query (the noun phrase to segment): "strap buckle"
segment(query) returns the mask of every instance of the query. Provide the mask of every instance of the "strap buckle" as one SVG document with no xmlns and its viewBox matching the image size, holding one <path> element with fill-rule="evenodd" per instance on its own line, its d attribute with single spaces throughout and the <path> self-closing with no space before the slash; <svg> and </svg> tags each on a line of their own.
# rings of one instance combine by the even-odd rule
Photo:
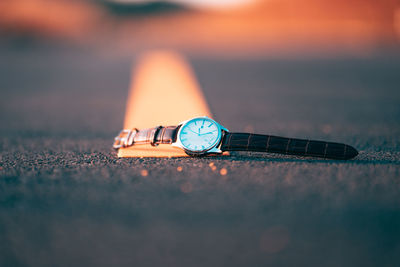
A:
<svg viewBox="0 0 400 267">
<path fill-rule="evenodd" d="M 136 134 L 139 130 L 135 128 L 133 129 L 125 129 L 120 132 L 114 139 L 113 149 L 117 149 L 130 146 L 133 145 L 134 141 L 134 138 Z"/>
</svg>

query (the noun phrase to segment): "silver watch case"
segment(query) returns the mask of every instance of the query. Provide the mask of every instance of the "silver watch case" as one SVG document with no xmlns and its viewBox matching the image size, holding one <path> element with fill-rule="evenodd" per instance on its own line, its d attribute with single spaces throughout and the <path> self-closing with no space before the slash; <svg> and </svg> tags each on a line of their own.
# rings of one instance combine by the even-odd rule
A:
<svg viewBox="0 0 400 267">
<path fill-rule="evenodd" d="M 224 132 L 228 132 L 230 131 L 214 120 L 206 116 L 202 116 L 200 117 L 196 117 L 179 123 L 179 129 L 177 135 L 176 141 L 170 145 L 183 149 L 188 155 L 195 156 L 201 156 L 209 154 L 220 154 L 223 152 L 220 148 L 221 144 L 221 141 L 224 135 Z M 184 125 L 190 121 L 195 120 L 193 119 L 198 119 L 200 118 L 206 118 L 216 123 L 217 126 L 219 131 L 219 135 L 218 139 L 213 147 L 210 148 L 202 151 L 192 151 L 184 147 L 180 140 L 180 137 L 181 131 Z"/>
</svg>

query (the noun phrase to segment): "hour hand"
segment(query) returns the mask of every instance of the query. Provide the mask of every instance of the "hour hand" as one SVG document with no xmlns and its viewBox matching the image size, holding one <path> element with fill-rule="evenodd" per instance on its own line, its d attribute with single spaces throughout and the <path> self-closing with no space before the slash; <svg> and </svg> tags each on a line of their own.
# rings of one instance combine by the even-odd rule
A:
<svg viewBox="0 0 400 267">
<path fill-rule="evenodd" d="M 190 131 L 198 135 L 200 135 L 200 134 L 196 132 L 191 129 L 189 129 Z"/>
</svg>

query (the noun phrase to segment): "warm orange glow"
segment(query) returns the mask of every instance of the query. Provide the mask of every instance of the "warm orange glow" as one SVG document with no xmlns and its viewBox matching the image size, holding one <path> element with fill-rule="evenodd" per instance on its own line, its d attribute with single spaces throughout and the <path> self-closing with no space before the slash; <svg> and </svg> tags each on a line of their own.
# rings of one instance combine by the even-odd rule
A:
<svg viewBox="0 0 400 267">
<path fill-rule="evenodd" d="M 197 8 L 212 9 L 230 9 L 242 7 L 250 4 L 258 0 L 217 0 L 219 1 L 213 0 L 166 0 L 164 1 L 168 2 L 185 5 L 186 6 Z M 144 2 L 150 3 L 153 2 L 159 2 L 156 0 L 146 0 L 148 1 L 140 0 L 111 0 L 111 1 L 119 3 L 127 4 L 128 3 L 138 3 L 140 4 Z"/>
<path fill-rule="evenodd" d="M 169 0 L 170 2 L 181 3 L 190 6 L 199 8 L 210 9 L 225 9 L 223 10 L 230 9 L 239 8 L 248 5 L 253 4 L 253 3 L 258 0 L 217 0 L 219 1 L 213 0 Z"/>
<path fill-rule="evenodd" d="M 226 168 L 222 168 L 220 171 L 220 175 L 224 176 L 225 175 L 227 174 L 227 169 Z"/>
<path fill-rule="evenodd" d="M 95 1 L 41 0 L 14 0 L 12 1 L 0 1 L 0 32 L 5 31 L 55 38 L 61 37 L 92 42 L 96 46 L 124 48 L 136 52 L 143 49 L 165 48 L 218 57 L 259 57 L 263 55 L 285 57 L 304 54 L 329 55 L 333 54 L 368 55 L 377 50 L 382 49 L 382 45 L 388 44 L 392 47 L 399 44 L 399 1 L 387 0 L 337 0 L 333 1 L 319 0 L 263 0 L 255 1 L 235 9 L 201 10 L 196 9 L 188 11 L 149 13 L 136 13 L 131 16 L 117 16 Z"/>
<path fill-rule="evenodd" d="M 45 36 L 80 39 L 87 38 L 89 32 L 95 32 L 95 28 L 100 22 L 100 18 L 105 15 L 100 8 L 85 2 L 81 1 L 43 0 L 13 0 L 11 1 L 0 1 L 0 30 L 4 29 L 8 31 L 15 31 L 19 33 L 33 33 Z"/>
<path fill-rule="evenodd" d="M 205 99 L 190 67 L 186 62 L 183 57 L 176 53 L 165 51 L 155 51 L 144 54 L 138 62 L 133 74 L 133 79 L 127 103 L 124 127 L 126 129 L 136 128 L 141 129 L 155 127 L 159 125 L 176 125 L 180 122 L 198 116 L 207 116 L 212 117 Z M 120 149 L 118 157 L 158 157 L 181 156 L 188 156 L 180 149 L 171 147 L 171 145 L 160 145 L 156 147 L 149 145 L 142 145 L 129 148 Z"/>
<path fill-rule="evenodd" d="M 289 0 L 270 0 L 258 2 L 253 6 L 231 11 L 188 13 L 183 13 L 154 17 L 150 24 L 145 20 L 133 20 L 121 26 L 119 34 L 125 37 L 126 44 L 142 47 L 148 47 L 155 43 L 167 47 L 172 47 L 187 51 L 216 56 L 242 57 L 269 55 L 282 56 L 291 56 L 300 52 L 316 54 L 331 54 L 340 53 L 366 56 L 386 42 L 390 44 L 394 42 L 393 27 L 393 16 L 394 4 L 389 1 L 380 2 L 368 0 L 364 1 L 358 0 L 348 1 L 340 0 L 336 1 L 306 0 L 293 1 Z M 140 32 L 132 35 L 132 28 L 141 28 Z"/>
<path fill-rule="evenodd" d="M 192 70 L 181 55 L 170 51 L 155 51 L 144 54 L 140 59 L 134 72 L 134 78 L 128 100 L 125 121 L 124 123 L 125 127 L 134 126 L 140 129 L 160 125 L 175 125 L 179 122 L 197 116 L 207 115 L 211 117 L 210 111 Z"/>
<path fill-rule="evenodd" d="M 211 162 L 210 164 L 209 162 L 209 166 L 213 172 L 214 171 L 217 169 L 217 168 L 213 162 Z"/>
<path fill-rule="evenodd" d="M 393 22 L 396 35 L 397 35 L 398 41 L 400 41 L 400 7 L 396 9 L 394 13 L 394 20 Z"/>
</svg>

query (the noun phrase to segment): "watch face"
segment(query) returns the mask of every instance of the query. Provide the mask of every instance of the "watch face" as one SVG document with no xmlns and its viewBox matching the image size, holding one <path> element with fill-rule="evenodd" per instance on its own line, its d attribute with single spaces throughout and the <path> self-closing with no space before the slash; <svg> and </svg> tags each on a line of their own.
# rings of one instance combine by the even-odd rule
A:
<svg viewBox="0 0 400 267">
<path fill-rule="evenodd" d="M 206 151 L 212 148 L 219 142 L 221 135 L 221 131 L 219 125 L 214 121 L 208 118 L 202 117 L 200 118 L 196 118 L 189 121 L 182 126 L 179 137 L 181 142 L 185 149 L 194 152 L 201 152 Z"/>
</svg>

